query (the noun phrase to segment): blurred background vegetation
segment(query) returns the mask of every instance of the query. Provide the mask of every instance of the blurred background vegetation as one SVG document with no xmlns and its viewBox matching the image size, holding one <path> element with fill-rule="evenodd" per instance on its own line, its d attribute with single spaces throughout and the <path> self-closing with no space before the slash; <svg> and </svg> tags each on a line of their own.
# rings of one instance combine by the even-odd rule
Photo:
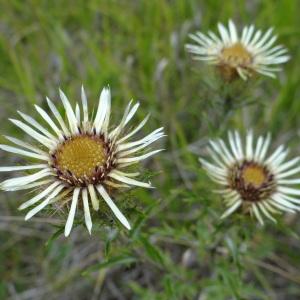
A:
<svg viewBox="0 0 300 300">
<path fill-rule="evenodd" d="M 299 216 L 284 215 L 278 225 L 270 224 L 262 228 L 249 218 L 237 214 L 222 223 L 218 218 L 225 209 L 220 198 L 212 192 L 215 187 L 200 168 L 197 157 L 204 154 L 208 137 L 223 136 L 228 129 L 236 128 L 243 132 L 251 126 L 257 135 L 272 131 L 273 146 L 284 143 L 291 147 L 291 155 L 299 155 L 300 99 L 300 24 L 298 0 L 230 1 L 202 0 L 100 0 L 38 1 L 0 0 L 0 108 L 1 134 L 25 136 L 7 121 L 8 117 L 17 117 L 16 109 L 38 117 L 32 106 L 36 103 L 46 108 L 45 99 L 46 95 L 58 103 L 58 87 L 62 88 L 72 101 L 79 100 L 81 83 L 85 86 L 91 107 L 95 107 L 101 88 L 109 84 L 112 90 L 113 102 L 113 117 L 117 120 L 130 99 L 140 100 L 142 105 L 135 119 L 136 124 L 149 112 L 153 115 L 143 133 L 164 125 L 168 137 L 163 142 L 164 152 L 145 163 L 152 181 L 157 188 L 153 190 L 136 189 L 125 195 L 136 212 L 128 214 L 134 229 L 130 232 L 116 226 L 101 226 L 101 221 L 97 224 L 97 215 L 92 216 L 96 226 L 91 238 L 83 226 L 76 227 L 68 239 L 62 237 L 60 229 L 67 215 L 41 213 L 28 223 L 16 207 L 29 197 L 26 193 L 0 193 L 0 299 L 31 300 L 45 299 L 74 300 L 118 299 L 167 300 L 197 299 L 202 300 L 243 299 L 300 299 L 300 263 Z M 216 30 L 217 21 L 226 22 L 233 18 L 240 30 L 244 24 L 254 23 L 264 30 L 274 26 L 280 42 L 290 50 L 293 59 L 284 66 L 277 79 L 261 78 L 247 84 L 240 81 L 231 88 L 219 81 L 210 69 L 200 63 L 194 63 L 184 49 L 188 33 L 198 30 Z M 7 165 L 21 162 L 20 158 L 0 152 L 0 165 Z M 229 110 L 222 105 L 229 89 L 233 99 L 233 107 Z M 1 174 L 2 180 L 8 175 Z"/>
</svg>

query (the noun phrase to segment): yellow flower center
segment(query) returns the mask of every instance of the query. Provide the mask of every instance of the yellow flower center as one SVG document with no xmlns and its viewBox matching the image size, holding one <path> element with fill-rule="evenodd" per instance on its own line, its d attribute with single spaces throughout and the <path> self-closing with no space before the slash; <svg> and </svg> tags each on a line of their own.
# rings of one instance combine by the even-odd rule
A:
<svg viewBox="0 0 300 300">
<path fill-rule="evenodd" d="M 252 56 L 248 51 L 241 43 L 238 42 L 229 47 L 225 47 L 221 52 L 221 61 L 226 64 L 228 64 L 233 67 L 241 66 L 245 66 L 251 63 L 252 59 Z"/>
<path fill-rule="evenodd" d="M 243 200 L 249 202 L 257 202 L 262 201 L 269 198 L 276 190 L 277 186 L 276 181 L 272 172 L 268 168 L 268 167 L 261 164 L 253 161 L 249 161 L 245 160 L 236 164 L 229 170 L 228 183 L 230 188 L 238 192 Z"/>
<path fill-rule="evenodd" d="M 80 178 L 85 176 L 90 177 L 94 174 L 96 167 L 102 167 L 106 161 L 107 157 L 105 146 L 103 141 L 99 138 L 88 136 L 83 135 L 74 137 L 68 140 L 57 150 L 55 154 L 57 167 L 63 172 L 71 172 L 75 177 Z"/>
<path fill-rule="evenodd" d="M 257 188 L 261 186 L 267 179 L 267 175 L 265 171 L 261 166 L 255 165 L 249 165 L 245 167 L 242 172 L 242 176 L 246 185 L 251 185 Z"/>
</svg>

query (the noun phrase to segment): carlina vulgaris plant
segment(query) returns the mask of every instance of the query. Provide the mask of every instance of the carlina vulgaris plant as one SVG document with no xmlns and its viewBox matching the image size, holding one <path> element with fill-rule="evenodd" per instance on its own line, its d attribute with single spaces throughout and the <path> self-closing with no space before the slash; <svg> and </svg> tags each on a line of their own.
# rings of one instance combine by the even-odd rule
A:
<svg viewBox="0 0 300 300">
<path fill-rule="evenodd" d="M 207 34 L 198 31 L 189 37 L 197 44 L 186 44 L 187 51 L 190 52 L 195 60 L 204 61 L 215 66 L 223 78 L 228 82 L 232 81 L 240 77 L 245 80 L 256 74 L 260 74 L 275 78 L 275 73 L 281 70 L 277 65 L 287 62 L 290 58 L 285 47 L 281 45 L 274 46 L 277 36 L 273 34 L 273 28 L 268 29 L 264 34 L 261 30 L 256 30 L 254 25 L 245 26 L 240 37 L 233 21 L 229 20 L 227 29 L 222 23 L 218 23 L 219 36 L 210 30 Z"/>
<path fill-rule="evenodd" d="M 240 209 L 242 213 L 249 213 L 257 218 L 260 224 L 264 225 L 264 219 L 266 218 L 276 222 L 274 215 L 284 212 L 294 213 L 300 210 L 300 189 L 293 187 L 295 185 L 300 184 L 300 177 L 294 177 L 294 175 L 300 172 L 300 156 L 286 161 L 288 150 L 284 145 L 279 146 L 269 157 L 267 155 L 271 140 L 270 133 L 266 137 L 260 136 L 255 143 L 252 131 L 251 130 L 247 133 L 244 144 L 240 135 L 237 131 L 228 133 L 228 141 L 229 147 L 222 139 L 210 140 L 209 142 L 208 153 L 212 160 L 212 163 L 200 157 L 200 161 L 210 178 L 222 187 L 222 188 L 215 191 L 223 196 L 225 206 L 228 208 L 220 218 L 225 218 L 232 214 Z"/>
<path fill-rule="evenodd" d="M 90 117 L 86 94 L 82 86 L 81 93 L 81 105 L 76 103 L 75 111 L 64 93 L 60 90 L 60 96 L 67 118 L 67 123 L 51 100 L 47 98 L 47 102 L 52 115 L 48 114 L 44 109 L 36 105 L 34 106 L 47 126 L 40 123 L 30 116 L 21 112 L 18 112 L 23 120 L 9 119 L 12 123 L 22 130 L 38 143 L 37 145 L 30 144 L 14 137 L 6 136 L 7 140 L 16 145 L 0 145 L 0 149 L 41 162 L 37 164 L 31 164 L 20 166 L 0 166 L 0 172 L 8 172 L 30 170 L 38 170 L 31 174 L 6 180 L 0 184 L 0 189 L 7 191 L 27 190 L 35 189 L 38 193 L 20 206 L 21 210 L 33 207 L 26 215 L 25 220 L 29 219 L 46 207 L 60 203 L 60 205 L 69 207 L 69 211 L 65 226 L 65 237 L 70 235 L 77 209 L 82 208 L 87 229 L 91 233 L 93 223 L 91 218 L 90 205 L 96 212 L 99 208 L 99 200 L 103 199 L 114 215 L 127 229 L 131 228 L 127 219 L 114 202 L 109 193 L 110 189 L 119 189 L 134 186 L 150 188 L 151 182 L 143 182 L 134 178 L 140 174 L 126 172 L 126 168 L 139 163 L 143 160 L 163 150 L 161 149 L 144 152 L 151 144 L 164 136 L 162 127 L 155 130 L 142 138 L 133 141 L 129 140 L 142 129 L 148 120 L 149 115 L 131 130 L 125 130 L 128 124 L 134 116 L 139 107 L 139 102 L 133 105 L 132 100 L 128 105 L 118 125 L 111 129 L 109 124 L 111 112 L 111 94 L 109 88 L 104 88 L 101 93 L 97 109 L 94 118 Z"/>
</svg>

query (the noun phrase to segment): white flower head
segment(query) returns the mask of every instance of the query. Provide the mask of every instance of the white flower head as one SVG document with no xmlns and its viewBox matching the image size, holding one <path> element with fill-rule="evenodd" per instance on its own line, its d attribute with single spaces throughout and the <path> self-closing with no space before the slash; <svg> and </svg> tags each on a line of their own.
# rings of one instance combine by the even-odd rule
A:
<svg viewBox="0 0 300 300">
<path fill-rule="evenodd" d="M 34 206 L 26 215 L 25 220 L 29 219 L 51 203 L 71 203 L 65 227 L 65 236 L 69 235 L 73 225 L 76 210 L 82 208 L 87 229 L 91 233 L 92 223 L 90 210 L 91 206 L 96 212 L 99 208 L 99 202 L 103 199 L 116 217 L 129 230 L 130 225 L 127 219 L 118 208 L 109 195 L 108 188 L 115 188 L 135 186 L 150 188 L 152 184 L 134 179 L 140 173 L 127 173 L 122 170 L 126 167 L 137 163 L 161 151 L 157 150 L 144 152 L 150 144 L 164 136 L 163 128 L 159 128 L 142 138 L 134 141 L 129 141 L 147 122 L 149 115 L 137 126 L 130 131 L 125 129 L 137 111 L 139 103 L 133 105 L 132 100 L 126 108 L 123 116 L 117 126 L 111 129 L 109 125 L 111 110 L 111 96 L 109 88 L 104 88 L 101 93 L 97 110 L 93 119 L 89 112 L 86 94 L 82 86 L 81 95 L 81 106 L 77 103 L 74 111 L 64 92 L 60 91 L 60 96 L 67 118 L 66 122 L 52 101 L 47 98 L 47 102 L 52 115 L 37 105 L 35 107 L 45 123 L 40 123 L 25 113 L 18 112 L 23 120 L 10 119 L 14 124 L 30 136 L 37 144 L 33 145 L 13 137 L 5 137 L 16 146 L 6 145 L 0 145 L 0 149 L 42 162 L 21 166 L 10 166 L 0 167 L 0 172 L 4 172 L 28 170 L 38 170 L 31 174 L 6 180 L 0 184 L 0 190 L 11 191 L 39 188 L 40 192 L 20 206 L 20 210 Z"/>
<path fill-rule="evenodd" d="M 208 152 L 214 162 L 212 163 L 201 158 L 200 160 L 204 169 L 206 170 L 211 179 L 223 187 L 218 192 L 222 194 L 227 209 L 221 218 L 225 218 L 240 208 L 256 217 L 261 224 L 265 224 L 263 218 L 267 218 L 275 222 L 274 214 L 286 211 L 293 213 L 300 210 L 300 190 L 292 186 L 300 184 L 300 178 L 294 178 L 292 177 L 300 171 L 300 156 L 286 162 L 288 151 L 282 144 L 269 156 L 267 155 L 271 139 L 270 134 L 265 137 L 260 136 L 254 146 L 254 141 L 252 131 L 248 131 L 244 148 L 242 141 L 238 132 L 229 132 L 228 136 L 229 148 L 222 139 L 210 140 L 210 144 Z"/>
<path fill-rule="evenodd" d="M 223 77 L 229 81 L 239 76 L 245 80 L 256 72 L 271 77 L 275 77 L 275 72 L 282 70 L 275 66 L 287 62 L 291 57 L 287 54 L 287 49 L 281 45 L 273 46 L 278 36 L 272 35 L 273 29 L 271 28 L 264 33 L 260 30 L 256 30 L 254 25 L 247 26 L 243 28 L 241 36 L 240 37 L 235 25 L 230 19 L 227 28 L 222 24 L 218 23 L 219 36 L 209 30 L 208 35 L 198 31 L 194 34 L 190 34 L 190 38 L 197 44 L 187 44 L 186 47 L 188 51 L 194 55 L 194 59 L 199 60 L 206 61 L 217 66 Z"/>
</svg>

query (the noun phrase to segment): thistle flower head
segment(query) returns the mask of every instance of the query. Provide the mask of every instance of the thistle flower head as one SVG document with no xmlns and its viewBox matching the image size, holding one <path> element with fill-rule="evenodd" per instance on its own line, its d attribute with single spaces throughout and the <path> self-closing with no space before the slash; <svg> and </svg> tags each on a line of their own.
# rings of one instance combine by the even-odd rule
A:
<svg viewBox="0 0 300 300">
<path fill-rule="evenodd" d="M 256 217 L 261 224 L 264 224 L 264 217 L 276 222 L 274 215 L 283 211 L 292 212 L 300 211 L 300 200 L 296 197 L 300 195 L 300 189 L 289 187 L 300 183 L 300 178 L 291 177 L 300 171 L 299 157 L 285 162 L 288 152 L 283 145 L 278 147 L 268 158 L 267 154 L 271 139 L 269 134 L 266 138 L 260 136 L 254 146 L 253 133 L 249 131 L 246 137 L 245 148 L 238 132 L 228 134 L 229 148 L 222 139 L 215 140 L 211 140 L 208 151 L 214 163 L 200 158 L 202 165 L 212 179 L 223 187 L 219 192 L 223 195 L 227 209 L 221 218 L 225 218 L 240 208 Z"/>
<path fill-rule="evenodd" d="M 86 226 L 91 234 L 92 222 L 90 210 L 90 204 L 96 212 L 99 208 L 99 201 L 103 199 L 116 217 L 126 228 L 130 229 L 130 225 L 126 218 L 115 204 L 109 194 L 110 189 L 134 186 L 149 188 L 152 184 L 134 179 L 140 173 L 126 173 L 124 169 L 141 161 L 161 151 L 157 150 L 141 153 L 151 144 L 163 136 L 163 128 L 159 128 L 142 138 L 134 141 L 129 141 L 147 122 L 148 116 L 137 126 L 130 131 L 126 131 L 126 127 L 137 111 L 139 103 L 134 104 L 129 103 L 118 125 L 111 129 L 109 125 L 111 110 L 111 97 L 109 88 L 104 88 L 101 93 L 97 110 L 93 119 L 90 115 L 85 92 L 82 87 L 81 96 L 81 106 L 77 103 L 74 111 L 64 92 L 60 91 L 60 96 L 67 118 L 66 122 L 52 101 L 47 98 L 47 102 L 52 115 L 37 105 L 35 107 L 45 123 L 40 123 L 33 118 L 19 111 L 19 113 L 23 121 L 11 119 L 14 124 L 38 143 L 33 145 L 13 137 L 5 137 L 16 146 L 6 145 L 0 145 L 0 149 L 36 160 L 43 163 L 20 166 L 12 166 L 0 167 L 0 172 L 31 170 L 38 170 L 31 174 L 6 180 L 0 184 L 0 188 L 6 191 L 12 191 L 38 188 L 39 193 L 21 205 L 19 209 L 25 209 L 33 206 L 24 219 L 28 220 L 48 205 L 54 203 L 67 204 L 70 208 L 65 227 L 65 236 L 70 235 L 75 215 L 77 209 L 83 209 Z"/>
<path fill-rule="evenodd" d="M 271 28 L 264 33 L 260 30 L 255 30 L 254 24 L 243 28 L 241 36 L 239 36 L 235 25 L 230 19 L 227 28 L 221 23 L 218 24 L 219 36 L 210 31 L 206 35 L 199 31 L 194 34 L 190 34 L 190 38 L 197 44 L 187 44 L 186 47 L 188 51 L 194 55 L 194 59 L 206 61 L 211 64 L 216 65 L 221 74 L 226 80 L 231 81 L 239 76 L 245 80 L 255 73 L 259 73 L 271 77 L 275 77 L 275 73 L 281 69 L 273 66 L 287 62 L 290 58 L 287 54 L 287 49 L 280 45 L 274 46 L 277 37 L 272 34 L 273 29 Z"/>
</svg>

